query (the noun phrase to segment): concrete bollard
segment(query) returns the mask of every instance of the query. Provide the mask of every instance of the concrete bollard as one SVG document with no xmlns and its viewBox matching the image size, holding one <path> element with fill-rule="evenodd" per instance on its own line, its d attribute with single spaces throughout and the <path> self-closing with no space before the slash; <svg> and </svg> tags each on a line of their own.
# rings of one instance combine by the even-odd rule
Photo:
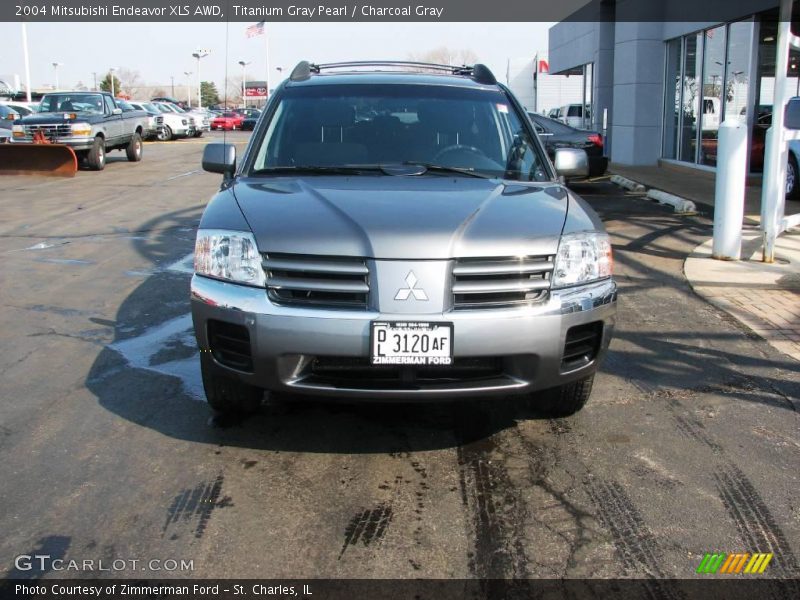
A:
<svg viewBox="0 0 800 600">
<path fill-rule="evenodd" d="M 744 209 L 746 156 L 747 146 L 747 128 L 745 124 L 734 118 L 725 120 L 719 127 L 718 136 L 713 238 L 712 257 L 721 260 L 739 260 L 741 253 L 742 225 Z"/>
</svg>

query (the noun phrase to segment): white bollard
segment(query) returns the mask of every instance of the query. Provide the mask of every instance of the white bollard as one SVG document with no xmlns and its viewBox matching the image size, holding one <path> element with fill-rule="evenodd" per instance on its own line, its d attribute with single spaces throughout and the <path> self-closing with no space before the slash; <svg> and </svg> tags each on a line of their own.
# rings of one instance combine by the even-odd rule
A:
<svg viewBox="0 0 800 600">
<path fill-rule="evenodd" d="M 718 137 L 713 238 L 712 257 L 721 260 L 739 260 L 741 253 L 742 223 L 744 210 L 747 140 L 747 126 L 734 117 L 733 119 L 727 119 L 719 126 Z"/>
</svg>

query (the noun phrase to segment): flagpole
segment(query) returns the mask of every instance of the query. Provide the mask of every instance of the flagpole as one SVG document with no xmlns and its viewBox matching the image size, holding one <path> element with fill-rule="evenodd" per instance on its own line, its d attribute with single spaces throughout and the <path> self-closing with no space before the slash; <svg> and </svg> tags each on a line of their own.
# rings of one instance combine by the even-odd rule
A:
<svg viewBox="0 0 800 600">
<path fill-rule="evenodd" d="M 269 98 L 270 81 L 270 68 L 269 45 L 269 41 L 270 37 L 266 29 L 266 22 L 264 22 L 265 47 L 266 53 L 266 80 L 265 84 L 266 90 L 266 94 L 265 105 Z"/>
</svg>

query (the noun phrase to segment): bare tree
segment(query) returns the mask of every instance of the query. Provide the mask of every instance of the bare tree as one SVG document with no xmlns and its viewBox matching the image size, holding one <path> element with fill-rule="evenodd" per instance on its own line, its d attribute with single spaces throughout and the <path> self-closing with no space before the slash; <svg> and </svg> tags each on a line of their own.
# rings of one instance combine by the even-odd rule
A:
<svg viewBox="0 0 800 600">
<path fill-rule="evenodd" d="M 227 79 L 226 94 L 228 103 L 238 105 L 243 104 L 242 76 L 229 76 Z"/>
<path fill-rule="evenodd" d="M 409 60 L 416 62 L 424 62 L 451 65 L 471 65 L 478 61 L 478 57 L 471 49 L 452 49 L 445 46 L 441 46 L 422 53 L 409 55 Z"/>
<path fill-rule="evenodd" d="M 144 85 L 142 80 L 138 71 L 126 68 L 120 68 L 117 72 L 121 87 L 121 91 L 124 91 L 132 97 L 136 97 L 139 93 Z"/>
</svg>

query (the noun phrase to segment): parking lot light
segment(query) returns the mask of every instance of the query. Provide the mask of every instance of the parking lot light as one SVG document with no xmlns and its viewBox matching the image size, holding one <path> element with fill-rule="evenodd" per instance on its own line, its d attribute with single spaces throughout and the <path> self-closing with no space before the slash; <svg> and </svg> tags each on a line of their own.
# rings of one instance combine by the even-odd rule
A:
<svg viewBox="0 0 800 600">
<path fill-rule="evenodd" d="M 192 53 L 192 55 L 197 61 L 197 80 L 198 84 L 197 97 L 198 101 L 197 103 L 198 109 L 202 108 L 201 86 L 200 71 L 200 60 L 210 54 L 210 50 L 199 49 Z"/>
<path fill-rule="evenodd" d="M 59 84 L 58 67 L 63 65 L 63 63 L 57 62 L 53 62 L 52 65 L 54 69 L 55 77 L 55 88 L 57 92 L 60 88 Z"/>
<path fill-rule="evenodd" d="M 250 64 L 251 61 L 240 60 L 238 63 L 242 68 L 242 102 L 245 108 L 246 106 L 246 66 Z"/>
<path fill-rule="evenodd" d="M 190 77 L 193 73 L 190 71 L 185 71 L 184 74 L 186 76 L 187 80 L 187 107 L 191 109 L 191 88 Z"/>
<path fill-rule="evenodd" d="M 115 67 L 110 67 L 109 69 L 111 92 L 112 97 L 116 97 L 115 96 L 114 72 L 118 69 Z"/>
</svg>

